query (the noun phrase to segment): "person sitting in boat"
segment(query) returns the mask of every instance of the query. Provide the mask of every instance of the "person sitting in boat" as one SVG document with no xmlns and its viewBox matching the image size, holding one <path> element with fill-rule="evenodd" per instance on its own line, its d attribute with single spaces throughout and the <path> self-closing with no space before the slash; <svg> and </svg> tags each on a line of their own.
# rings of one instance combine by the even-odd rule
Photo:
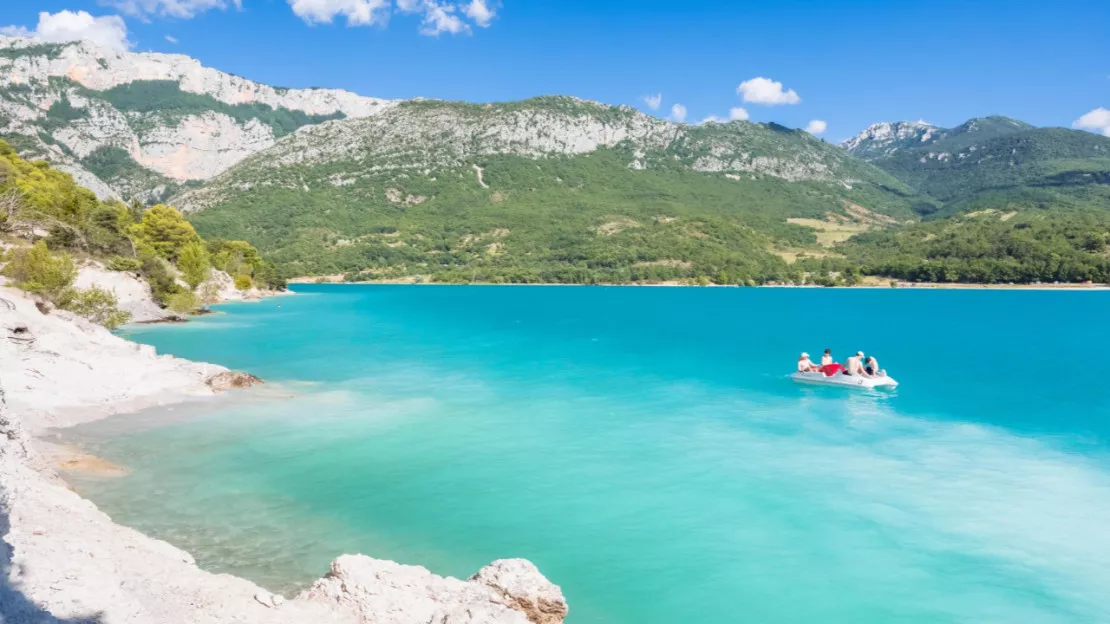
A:
<svg viewBox="0 0 1110 624">
<path fill-rule="evenodd" d="M 853 356 L 849 357 L 844 366 L 845 374 L 863 376 L 869 376 L 864 369 L 863 365 L 864 353 L 860 351 Z"/>
<path fill-rule="evenodd" d="M 798 372 L 816 372 L 820 369 L 811 361 L 808 353 L 803 352 L 800 356 L 798 361 L 797 368 Z"/>
<path fill-rule="evenodd" d="M 834 364 L 834 360 L 831 354 L 831 349 L 826 348 L 820 362 L 822 367 Z"/>
<path fill-rule="evenodd" d="M 843 366 L 833 360 L 831 353 L 831 349 L 825 349 L 824 353 L 821 360 L 821 365 L 819 370 L 827 376 L 832 376 L 844 370 Z"/>
<path fill-rule="evenodd" d="M 882 372 L 878 364 L 877 359 L 873 356 L 867 356 L 864 362 L 864 370 L 868 375 L 873 377 L 880 376 Z"/>
</svg>

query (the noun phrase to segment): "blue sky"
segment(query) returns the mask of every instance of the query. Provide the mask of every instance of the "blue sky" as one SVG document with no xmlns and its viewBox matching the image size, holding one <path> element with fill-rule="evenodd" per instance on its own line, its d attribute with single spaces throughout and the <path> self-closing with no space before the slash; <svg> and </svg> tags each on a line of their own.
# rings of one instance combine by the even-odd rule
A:
<svg viewBox="0 0 1110 624">
<path fill-rule="evenodd" d="M 0 3 L 0 24 L 36 29 L 40 12 L 86 11 L 96 17 L 121 15 L 133 51 L 183 52 L 215 68 L 279 86 L 331 86 L 383 98 L 431 97 L 475 101 L 504 101 L 545 94 L 568 94 L 615 104 L 630 104 L 662 117 L 677 103 L 685 106 L 690 123 L 740 106 L 754 119 L 804 128 L 811 120 L 828 121 L 827 140 L 843 140 L 874 121 L 918 119 L 949 127 L 976 115 L 1005 114 L 1039 125 L 1071 126 L 1080 116 L 1110 105 L 1110 1 L 907 1 L 850 0 L 756 2 L 692 0 L 507 0 L 478 2 L 488 13 L 465 14 L 471 0 L 237 0 L 174 0 L 41 0 Z M 794 91 L 798 102 L 773 105 L 742 101 L 737 86 L 761 76 Z M 641 97 L 662 93 L 661 107 L 653 112 Z M 348 26 L 347 14 L 370 21 L 372 25 Z M 383 4 L 374 13 L 356 11 Z"/>
</svg>

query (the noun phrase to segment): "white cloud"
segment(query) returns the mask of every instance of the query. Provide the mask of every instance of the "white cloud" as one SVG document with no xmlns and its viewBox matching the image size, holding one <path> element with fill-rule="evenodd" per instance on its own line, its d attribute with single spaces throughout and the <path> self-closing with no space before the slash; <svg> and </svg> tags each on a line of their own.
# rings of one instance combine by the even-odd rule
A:
<svg viewBox="0 0 1110 624">
<path fill-rule="evenodd" d="M 784 90 L 783 84 L 764 77 L 758 77 L 740 83 L 736 92 L 741 95 L 744 102 L 768 105 L 793 104 L 798 104 L 802 100 L 795 91 L 791 89 Z"/>
<path fill-rule="evenodd" d="M 433 1 L 427 1 L 425 5 L 424 17 L 420 33 L 429 36 L 438 36 L 443 33 L 456 34 L 469 34 L 471 29 L 456 12 L 458 8 L 454 5 L 444 4 L 438 4 Z"/>
<path fill-rule="evenodd" d="M 1110 110 L 1102 107 L 1099 107 L 1083 115 L 1072 123 L 1073 127 L 1103 134 L 1105 136 L 1110 137 Z"/>
<path fill-rule="evenodd" d="M 31 38 L 34 37 L 34 33 L 25 27 L 21 26 L 10 25 L 8 26 L 0 27 L 0 35 L 4 36 L 13 37 Z"/>
<path fill-rule="evenodd" d="M 652 110 L 658 110 L 662 103 L 662 94 L 660 93 L 655 95 L 647 95 L 642 97 L 642 99 L 648 107 Z"/>
<path fill-rule="evenodd" d="M 348 26 L 363 26 L 383 24 L 388 21 L 390 4 L 389 0 L 287 0 L 295 15 L 310 24 L 331 23 L 338 17 L 344 18 Z"/>
<path fill-rule="evenodd" d="M 175 45 L 179 43 L 178 39 L 170 35 L 167 35 L 163 38 L 168 42 Z"/>
<path fill-rule="evenodd" d="M 827 127 L 827 122 L 823 120 L 811 120 L 806 127 L 806 131 L 814 135 L 818 135 L 826 131 Z"/>
<path fill-rule="evenodd" d="M 100 4 L 115 8 L 126 14 L 135 16 L 145 20 L 152 16 L 188 19 L 212 9 L 226 9 L 232 6 L 241 10 L 241 0 L 101 0 Z"/>
<path fill-rule="evenodd" d="M 496 10 L 498 6 L 496 2 L 487 2 L 487 0 L 472 0 L 465 8 L 466 15 L 477 25 L 484 28 L 489 26 L 496 15 Z"/>
<path fill-rule="evenodd" d="M 422 15 L 420 33 L 429 36 L 438 36 L 443 33 L 454 34 L 472 34 L 471 26 L 463 17 L 469 18 L 476 25 L 484 28 L 490 26 L 500 5 L 496 0 L 473 0 L 463 3 L 442 2 L 434 0 L 287 0 L 294 13 L 310 24 L 331 23 L 338 18 L 343 18 L 348 26 L 384 25 L 389 21 L 390 13 L 394 6 L 399 13 Z M 210 2 L 218 0 L 203 0 Z"/>
<path fill-rule="evenodd" d="M 725 124 L 734 121 L 743 121 L 749 118 L 747 109 L 739 107 L 735 107 L 729 110 L 729 115 L 728 119 L 712 114 L 706 117 L 699 122 L 698 125 L 709 123 Z"/>
<path fill-rule="evenodd" d="M 125 51 L 133 45 L 127 39 L 127 28 L 122 18 L 116 15 L 95 17 L 84 11 L 75 12 L 64 10 L 57 13 L 40 12 L 37 27 L 33 30 L 20 26 L 9 26 L 0 28 L 0 34 L 11 36 L 24 37 L 50 43 L 58 43 L 74 41 L 86 41 L 118 51 Z"/>
<path fill-rule="evenodd" d="M 680 123 L 685 122 L 687 115 L 687 110 L 685 106 L 676 103 L 672 106 L 671 111 L 671 118 L 675 121 Z"/>
</svg>

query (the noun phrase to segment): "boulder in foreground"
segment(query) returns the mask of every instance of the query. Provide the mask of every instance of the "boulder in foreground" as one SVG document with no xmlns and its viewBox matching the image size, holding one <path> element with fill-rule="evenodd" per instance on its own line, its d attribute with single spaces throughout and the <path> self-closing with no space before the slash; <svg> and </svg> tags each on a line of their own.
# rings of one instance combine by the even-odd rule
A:
<svg viewBox="0 0 1110 624">
<path fill-rule="evenodd" d="M 298 601 L 327 603 L 348 608 L 356 613 L 361 621 L 377 624 L 409 624 L 413 622 L 434 622 L 441 624 L 560 624 L 568 613 L 568 607 L 560 588 L 546 579 L 531 562 L 521 559 L 498 560 L 485 567 L 467 581 L 435 575 L 423 567 L 405 565 L 360 555 L 343 555 L 332 562 L 330 572 L 298 597 Z"/>
</svg>

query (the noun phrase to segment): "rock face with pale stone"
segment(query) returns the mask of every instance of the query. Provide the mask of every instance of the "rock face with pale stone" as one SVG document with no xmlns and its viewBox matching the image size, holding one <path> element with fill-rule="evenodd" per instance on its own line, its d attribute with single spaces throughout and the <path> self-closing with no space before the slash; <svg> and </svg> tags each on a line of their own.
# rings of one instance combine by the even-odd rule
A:
<svg viewBox="0 0 1110 624">
<path fill-rule="evenodd" d="M 395 105 L 395 101 L 362 96 L 339 89 L 286 89 L 274 87 L 205 67 L 198 61 L 184 55 L 122 52 L 83 42 L 44 45 L 30 39 L 0 36 L 0 92 L 18 92 L 19 97 L 0 97 L 0 135 L 20 135 L 39 144 L 32 155 L 45 157 L 103 198 L 158 198 L 168 184 L 209 179 L 246 157 L 273 145 L 278 138 L 272 127 L 255 119 L 237 119 L 217 109 L 219 105 L 259 104 L 314 115 L 337 115 L 348 118 L 370 117 Z M 97 93 L 137 81 L 165 81 L 175 83 L 185 93 L 209 96 L 217 104 L 213 110 L 179 116 L 119 110 Z M 82 161 L 100 148 L 119 148 L 150 173 L 102 181 Z M 50 108 L 63 101 L 78 112 L 63 124 L 51 123 Z"/>
<path fill-rule="evenodd" d="M 377 624 L 407 624 L 415 622 L 432 622 L 443 624 L 558 624 L 567 616 L 568 608 L 560 588 L 549 581 L 530 562 L 520 559 L 498 560 L 485 567 L 467 581 L 434 575 L 423 567 L 403 565 L 359 555 L 344 555 L 332 562 L 330 572 L 298 597 L 298 601 L 340 605 L 358 614 L 362 621 Z"/>
</svg>

